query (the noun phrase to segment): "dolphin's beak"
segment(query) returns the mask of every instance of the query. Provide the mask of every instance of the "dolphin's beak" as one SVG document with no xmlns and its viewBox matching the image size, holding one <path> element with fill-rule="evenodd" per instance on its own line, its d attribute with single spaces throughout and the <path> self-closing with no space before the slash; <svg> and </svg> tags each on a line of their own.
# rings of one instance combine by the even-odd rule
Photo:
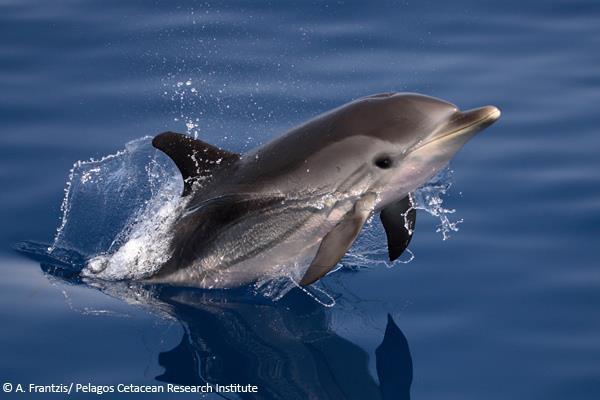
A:
<svg viewBox="0 0 600 400">
<path fill-rule="evenodd" d="M 433 143 L 440 143 L 450 141 L 464 144 L 468 139 L 478 132 L 482 130 L 498 120 L 501 114 L 500 110 L 494 106 L 486 106 L 465 111 L 456 111 L 451 117 L 447 123 L 443 125 L 426 140 L 419 142 L 413 151 L 421 148 Z"/>
<path fill-rule="evenodd" d="M 470 131 L 478 131 L 487 127 L 497 120 L 498 120 L 501 114 L 500 110 L 494 106 L 486 106 L 457 113 L 456 117 L 451 120 L 447 131 L 462 131 L 471 128 Z"/>
<path fill-rule="evenodd" d="M 496 121 L 500 117 L 501 113 L 497 107 L 493 106 L 486 106 L 465 111 L 456 111 L 446 124 L 445 124 L 428 139 L 423 143 L 419 143 L 418 147 L 422 147 L 433 142 L 439 142 L 449 140 L 460 137 L 466 138 L 471 137 L 476 133 L 487 127 Z"/>
<path fill-rule="evenodd" d="M 445 124 L 424 142 L 419 142 L 416 148 L 420 148 L 435 142 L 439 143 L 460 138 L 465 139 L 472 137 L 476 133 L 487 127 L 496 121 L 500 117 L 501 113 L 497 107 L 493 106 L 486 106 L 465 111 L 456 111 L 452 116 L 449 121 Z"/>
</svg>

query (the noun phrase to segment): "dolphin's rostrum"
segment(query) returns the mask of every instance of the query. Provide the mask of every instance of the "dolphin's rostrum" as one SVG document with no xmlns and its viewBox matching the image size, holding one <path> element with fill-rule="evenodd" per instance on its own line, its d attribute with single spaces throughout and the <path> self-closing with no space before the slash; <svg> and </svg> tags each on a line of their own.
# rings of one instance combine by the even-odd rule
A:
<svg viewBox="0 0 600 400">
<path fill-rule="evenodd" d="M 362 98 L 330 111 L 243 155 L 235 154 L 181 134 L 167 132 L 154 137 L 153 145 L 168 155 L 176 164 L 184 179 L 185 209 L 173 226 L 169 260 L 149 281 L 208 288 L 237 286 L 272 277 L 287 276 L 302 285 L 313 283 L 335 267 L 354 241 L 370 215 L 379 212 L 386 232 L 390 259 L 397 259 L 410 243 L 416 216 L 408 196 L 448 163 L 453 156 L 473 135 L 498 119 L 501 113 L 496 107 L 488 106 L 462 112 L 453 104 L 434 98 L 412 93 L 385 93 Z"/>
</svg>

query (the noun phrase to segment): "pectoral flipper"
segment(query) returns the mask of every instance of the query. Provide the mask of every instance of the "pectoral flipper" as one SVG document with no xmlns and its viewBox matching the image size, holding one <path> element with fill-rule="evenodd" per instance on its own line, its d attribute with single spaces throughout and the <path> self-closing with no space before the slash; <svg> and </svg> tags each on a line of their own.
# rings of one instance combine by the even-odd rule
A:
<svg viewBox="0 0 600 400">
<path fill-rule="evenodd" d="M 388 248 L 388 252 L 390 261 L 394 261 L 404 252 L 411 240 L 416 221 L 416 211 L 412 206 L 409 195 L 402 199 L 385 207 L 380 214 L 380 218 L 383 224 L 387 236 Z"/>
</svg>

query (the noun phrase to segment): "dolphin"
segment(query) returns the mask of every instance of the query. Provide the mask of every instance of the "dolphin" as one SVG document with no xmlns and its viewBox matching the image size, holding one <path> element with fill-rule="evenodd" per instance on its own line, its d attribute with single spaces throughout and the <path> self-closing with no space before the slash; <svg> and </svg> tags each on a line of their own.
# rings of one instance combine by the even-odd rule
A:
<svg viewBox="0 0 600 400">
<path fill-rule="evenodd" d="M 355 240 L 364 224 L 372 214 L 379 213 L 386 233 L 390 261 L 398 258 L 410 243 L 417 216 L 408 195 L 446 165 L 470 138 L 500 118 L 500 110 L 492 105 L 461 112 L 455 105 L 440 99 L 413 93 L 382 93 L 361 98 L 318 116 L 244 155 L 236 154 L 182 134 L 167 132 L 157 135 L 151 143 L 172 159 L 183 176 L 185 206 L 173 226 L 170 238 L 170 258 L 148 281 L 204 288 L 223 288 L 239 286 L 266 279 L 285 276 L 302 286 L 312 284 L 333 269 Z"/>
</svg>

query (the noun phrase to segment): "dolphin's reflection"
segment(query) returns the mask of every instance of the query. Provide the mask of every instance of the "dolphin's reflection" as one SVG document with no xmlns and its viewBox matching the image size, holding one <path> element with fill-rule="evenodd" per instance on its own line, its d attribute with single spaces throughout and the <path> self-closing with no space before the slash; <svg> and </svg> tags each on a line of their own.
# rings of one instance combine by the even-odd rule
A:
<svg viewBox="0 0 600 400">
<path fill-rule="evenodd" d="M 292 292 L 278 302 L 253 303 L 231 300 L 231 298 L 216 299 L 214 293 L 169 287 L 162 289 L 159 298 L 168 305 L 174 317 L 183 324 L 185 331 L 181 343 L 172 350 L 159 354 L 159 363 L 166 371 L 156 379 L 166 382 L 182 384 L 202 384 L 206 382 L 223 384 L 236 383 L 250 383 L 259 386 L 261 392 L 258 398 L 279 399 L 408 399 L 412 375 L 412 363 L 406 339 L 390 315 L 383 341 L 376 351 L 376 366 L 380 384 L 375 381 L 368 369 L 368 354 L 358 346 L 335 334 L 330 328 L 326 309 L 300 292 Z"/>
<path fill-rule="evenodd" d="M 181 341 L 174 349 L 158 354 L 158 361 L 165 371 L 155 379 L 162 382 L 187 385 L 217 384 L 228 385 L 233 383 L 257 385 L 260 392 L 240 394 L 241 399 L 387 399 L 401 400 L 410 398 L 409 392 L 412 379 L 412 363 L 407 340 L 389 314 L 383 340 L 375 351 L 377 380 L 369 373 L 368 354 L 360 347 L 336 334 L 331 328 L 329 311 L 300 291 L 291 292 L 277 303 L 233 291 L 211 291 L 160 286 L 135 287 L 135 298 L 147 305 L 165 311 L 182 324 L 185 331 Z M 106 293 L 126 300 L 132 287 L 108 283 L 86 282 Z M 57 267 L 42 264 L 42 269 L 55 277 L 74 283 L 83 283 L 76 275 Z"/>
</svg>

